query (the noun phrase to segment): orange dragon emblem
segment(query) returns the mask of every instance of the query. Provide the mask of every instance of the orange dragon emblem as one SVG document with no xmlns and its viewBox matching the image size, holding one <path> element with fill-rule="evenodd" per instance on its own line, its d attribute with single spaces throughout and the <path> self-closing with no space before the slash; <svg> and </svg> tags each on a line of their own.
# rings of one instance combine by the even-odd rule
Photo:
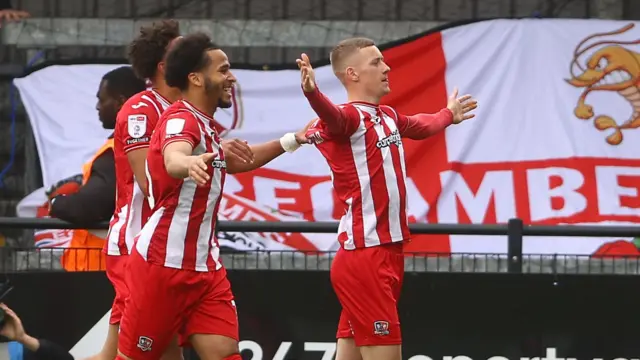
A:
<svg viewBox="0 0 640 360">
<path fill-rule="evenodd" d="M 607 143 L 618 146 L 623 140 L 623 130 L 634 129 L 640 127 L 640 53 L 628 49 L 620 45 L 635 45 L 640 44 L 640 39 L 632 41 L 620 41 L 606 40 L 598 41 L 587 46 L 588 41 L 599 37 L 620 35 L 630 30 L 634 27 L 633 23 L 614 31 L 603 33 L 598 33 L 588 36 L 579 43 L 574 50 L 574 57 L 570 66 L 571 78 L 566 80 L 570 85 L 580 88 L 584 88 L 574 111 L 575 116 L 580 119 L 587 120 L 594 117 L 594 107 L 585 103 L 587 95 L 594 91 L 615 91 L 626 99 L 632 106 L 633 112 L 629 120 L 619 123 L 609 115 L 599 115 L 594 119 L 594 124 L 597 129 L 602 131 L 613 128 L 613 133 L 606 138 Z M 585 52 L 600 46 L 604 46 L 592 54 L 585 62 L 584 66 L 580 64 L 579 59 Z M 575 73 L 576 68 L 580 70 Z"/>
</svg>

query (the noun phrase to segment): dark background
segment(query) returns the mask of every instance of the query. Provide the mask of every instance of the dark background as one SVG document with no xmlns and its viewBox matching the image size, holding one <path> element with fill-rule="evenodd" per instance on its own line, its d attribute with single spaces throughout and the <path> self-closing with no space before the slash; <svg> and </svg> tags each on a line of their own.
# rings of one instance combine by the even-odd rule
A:
<svg viewBox="0 0 640 360">
<path fill-rule="evenodd" d="M 557 348 L 558 357 L 614 359 L 618 357 L 637 358 L 640 353 L 640 318 L 638 314 L 639 280 L 631 276 L 576 276 L 425 273 L 407 273 L 400 307 L 404 341 L 404 358 L 419 354 L 430 356 L 433 360 L 448 356 L 464 355 L 477 359 L 500 355 L 510 358 L 544 356 L 547 347 Z M 235 270 L 229 272 L 238 307 L 242 340 L 253 340 L 263 348 L 265 359 L 271 359 L 283 341 L 293 342 L 286 359 L 321 359 L 322 352 L 303 352 L 303 342 L 333 342 L 340 308 L 331 287 L 327 272 L 265 271 Z M 70 349 L 109 309 L 114 293 L 104 273 L 26 273 L 10 275 L 9 279 L 15 287 L 5 300 L 22 318 L 28 332 L 57 342 Z M 242 354 L 251 359 L 249 351 Z"/>
</svg>

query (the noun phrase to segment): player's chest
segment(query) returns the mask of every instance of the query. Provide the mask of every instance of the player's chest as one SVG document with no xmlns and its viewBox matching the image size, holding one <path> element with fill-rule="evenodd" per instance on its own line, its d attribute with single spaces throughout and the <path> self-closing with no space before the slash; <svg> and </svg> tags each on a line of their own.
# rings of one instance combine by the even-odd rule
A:
<svg viewBox="0 0 640 360">
<path fill-rule="evenodd" d="M 358 129 L 352 138 L 352 142 L 365 148 L 367 152 L 382 152 L 383 155 L 393 148 L 398 149 L 402 147 L 402 140 L 395 121 L 389 115 L 384 114 L 380 116 L 376 115 L 371 115 L 364 117 Z"/>
<path fill-rule="evenodd" d="M 200 144 L 194 148 L 193 153 L 195 155 L 199 155 L 205 153 L 212 153 L 216 154 L 210 165 L 210 171 L 215 173 L 217 171 L 226 172 L 226 162 L 223 148 L 221 144 L 221 139 L 214 127 L 210 127 L 205 131 L 201 132 L 201 138 Z"/>
<path fill-rule="evenodd" d="M 205 153 L 215 153 L 219 154 L 219 157 L 224 158 L 224 152 L 222 147 L 220 138 L 215 130 L 211 130 L 209 131 L 204 131 L 200 133 L 201 139 L 197 146 L 194 147 L 193 154 L 198 155 Z"/>
</svg>

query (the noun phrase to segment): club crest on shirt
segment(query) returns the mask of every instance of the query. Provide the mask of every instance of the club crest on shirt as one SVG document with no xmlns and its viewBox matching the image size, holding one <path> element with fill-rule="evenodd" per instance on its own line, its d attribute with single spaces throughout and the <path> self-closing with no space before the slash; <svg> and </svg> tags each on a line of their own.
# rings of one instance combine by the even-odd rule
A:
<svg viewBox="0 0 640 360">
<path fill-rule="evenodd" d="M 232 106 L 229 108 L 218 108 L 214 115 L 215 122 L 224 130 L 219 131 L 219 136 L 224 137 L 229 130 L 238 129 L 243 126 L 244 117 L 243 108 L 242 93 L 240 84 L 237 81 L 231 92 L 231 100 Z"/>
<path fill-rule="evenodd" d="M 151 351 L 152 349 L 153 340 L 151 338 L 144 336 L 140 336 L 138 340 L 138 342 L 137 346 L 140 350 L 144 352 Z"/>
<path fill-rule="evenodd" d="M 386 321 L 375 321 L 373 325 L 374 325 L 374 334 L 377 335 L 384 336 L 389 335 L 389 323 Z"/>
<path fill-rule="evenodd" d="M 137 139 L 143 137 L 146 132 L 147 119 L 147 115 L 129 115 L 128 118 L 128 132 L 131 137 Z"/>
</svg>

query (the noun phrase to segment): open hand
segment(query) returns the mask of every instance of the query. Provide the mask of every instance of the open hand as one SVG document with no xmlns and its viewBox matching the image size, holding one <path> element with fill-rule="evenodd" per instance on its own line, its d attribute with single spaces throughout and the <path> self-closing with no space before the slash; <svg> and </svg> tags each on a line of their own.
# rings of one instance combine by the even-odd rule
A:
<svg viewBox="0 0 640 360">
<path fill-rule="evenodd" d="M 209 174 L 207 172 L 208 167 L 218 154 L 216 153 L 206 153 L 193 157 L 189 166 L 188 173 L 189 177 L 199 185 L 204 186 L 210 178 Z"/>
<path fill-rule="evenodd" d="M 4 327 L 0 331 L 0 335 L 1 335 L 13 341 L 20 341 L 25 335 L 25 331 L 21 321 L 19 317 L 15 314 L 16 313 L 4 304 L 0 304 L 0 308 L 5 311 L 5 323 Z"/>
<path fill-rule="evenodd" d="M 254 160 L 254 154 L 251 148 L 246 141 L 238 139 L 232 139 L 228 140 L 222 140 L 221 146 L 224 152 L 225 159 L 236 159 L 241 162 L 246 163 L 252 163 Z"/>
<path fill-rule="evenodd" d="M 471 95 L 465 95 L 458 98 L 458 90 L 456 87 L 449 97 L 447 107 L 453 114 L 453 123 L 458 124 L 464 121 L 475 117 L 475 114 L 470 114 L 471 111 L 477 108 L 477 100 L 473 99 Z"/>
<path fill-rule="evenodd" d="M 301 81 L 304 92 L 312 92 L 316 89 L 315 78 L 315 74 L 310 62 L 309 57 L 305 53 L 301 54 L 301 59 L 297 59 L 296 62 L 301 72 Z"/>
</svg>

